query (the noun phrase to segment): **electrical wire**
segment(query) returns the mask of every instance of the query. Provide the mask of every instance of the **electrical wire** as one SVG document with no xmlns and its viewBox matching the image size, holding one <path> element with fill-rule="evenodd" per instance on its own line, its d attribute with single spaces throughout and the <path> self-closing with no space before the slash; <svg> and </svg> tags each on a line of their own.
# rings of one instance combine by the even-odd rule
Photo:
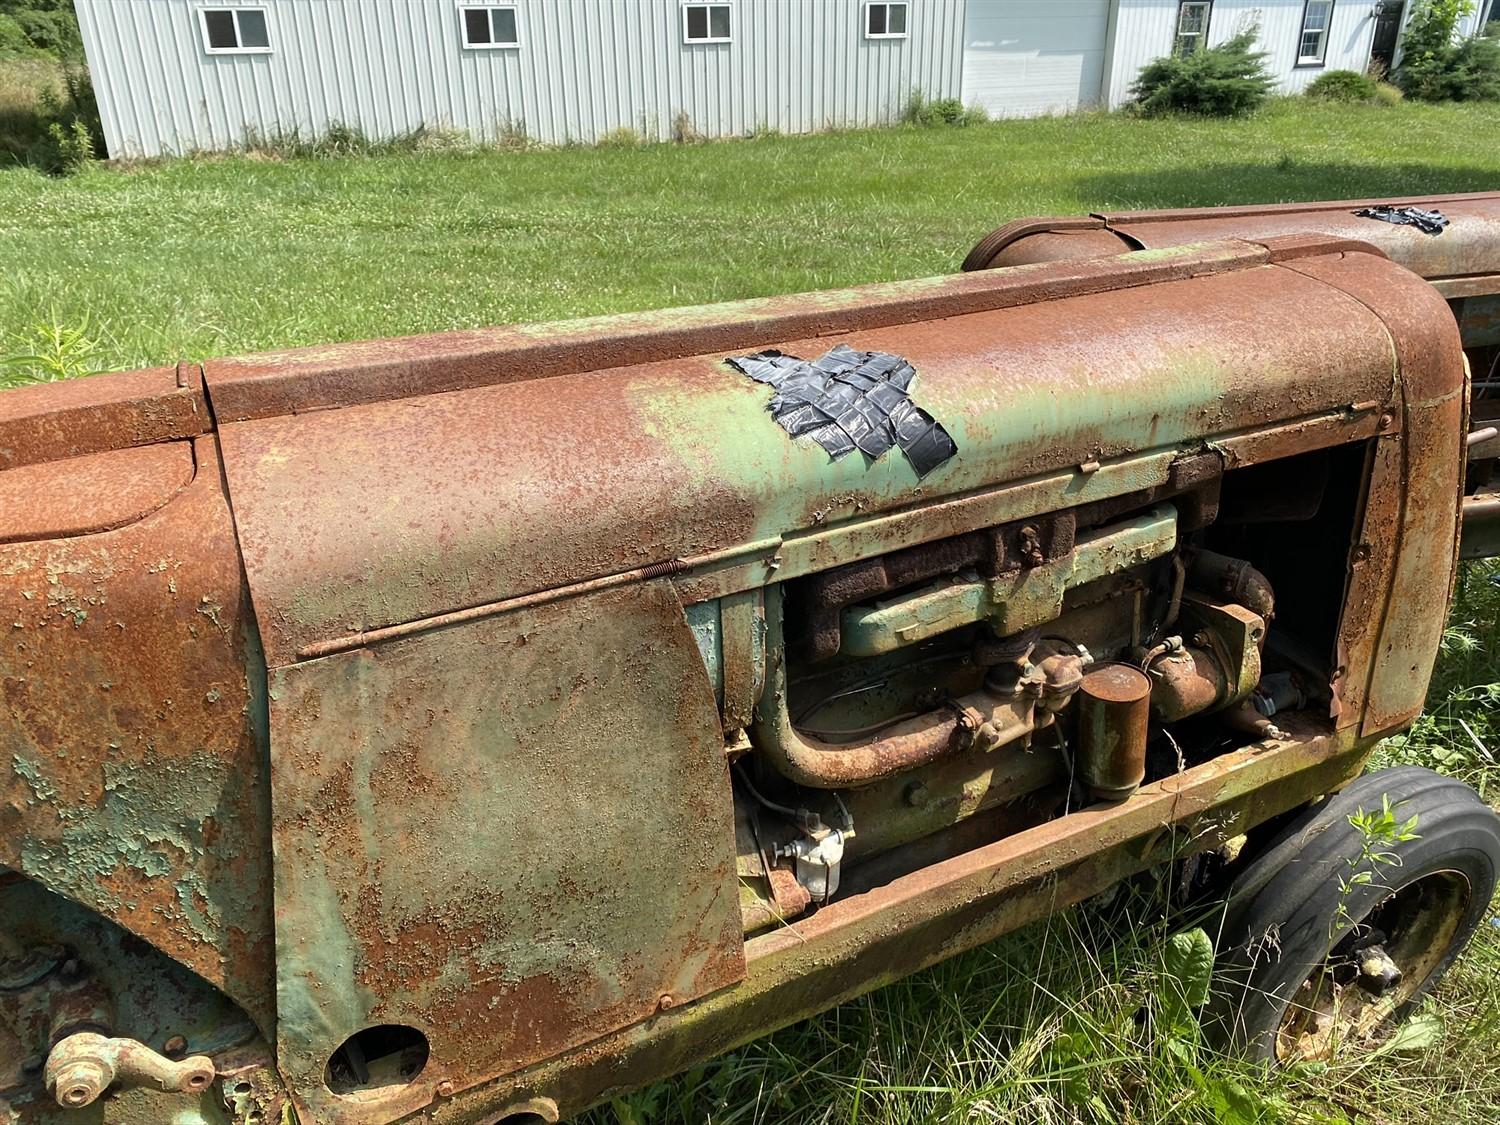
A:
<svg viewBox="0 0 1500 1125">
<path fill-rule="evenodd" d="M 791 818 L 798 823 L 806 816 L 806 810 L 798 811 L 787 806 L 778 804 L 765 798 L 750 781 L 747 773 L 740 762 L 736 762 L 733 766 L 734 772 L 751 796 L 762 806 L 768 810 Z"/>
</svg>

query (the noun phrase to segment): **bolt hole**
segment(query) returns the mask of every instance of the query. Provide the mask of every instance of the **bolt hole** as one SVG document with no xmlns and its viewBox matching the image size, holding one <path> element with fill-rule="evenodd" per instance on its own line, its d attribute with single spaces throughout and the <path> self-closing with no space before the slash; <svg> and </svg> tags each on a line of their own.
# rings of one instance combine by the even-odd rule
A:
<svg viewBox="0 0 1500 1125">
<path fill-rule="evenodd" d="M 521 1112 L 523 1113 L 510 1114 L 498 1119 L 493 1125 L 551 1125 L 549 1119 L 540 1114 L 531 1112 Z"/>
<path fill-rule="evenodd" d="M 325 1073 L 325 1083 L 331 1092 L 338 1095 L 351 1095 L 369 1092 L 386 1092 L 393 1088 L 408 1084 L 422 1072 L 429 1058 L 429 1045 L 426 1036 L 417 1029 L 405 1025 L 387 1024 L 367 1028 L 350 1037 L 330 1056 Z"/>
<path fill-rule="evenodd" d="M 250 1083 L 246 1081 L 240 1081 L 234 1086 L 233 1091 L 235 1094 L 246 1095 L 252 1092 L 252 1087 Z"/>
</svg>

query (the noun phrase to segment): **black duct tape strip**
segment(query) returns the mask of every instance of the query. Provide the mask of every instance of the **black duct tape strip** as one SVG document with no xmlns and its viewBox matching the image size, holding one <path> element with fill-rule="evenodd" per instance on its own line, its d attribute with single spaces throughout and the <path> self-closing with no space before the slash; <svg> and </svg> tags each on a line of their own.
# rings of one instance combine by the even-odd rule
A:
<svg viewBox="0 0 1500 1125">
<path fill-rule="evenodd" d="M 791 437 L 811 436 L 835 461 L 857 449 L 876 460 L 894 446 L 899 448 L 921 478 L 957 454 L 957 445 L 941 424 L 912 401 L 909 392 L 917 372 L 905 359 L 888 353 L 859 352 L 842 343 L 811 362 L 770 350 L 725 361 L 737 370 L 775 390 L 767 409 Z"/>
<path fill-rule="evenodd" d="M 1441 234 L 1450 221 L 1437 210 L 1428 210 L 1412 206 L 1396 207 L 1377 206 L 1357 210 L 1353 212 L 1356 216 L 1374 219 L 1398 225 L 1413 225 L 1423 232 L 1435 236 Z"/>
</svg>

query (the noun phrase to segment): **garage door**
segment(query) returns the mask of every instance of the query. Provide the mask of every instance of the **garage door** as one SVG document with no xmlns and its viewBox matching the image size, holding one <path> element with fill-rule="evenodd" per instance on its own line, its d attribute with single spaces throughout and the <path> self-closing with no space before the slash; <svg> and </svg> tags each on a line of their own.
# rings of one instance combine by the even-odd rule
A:
<svg viewBox="0 0 1500 1125">
<path fill-rule="evenodd" d="M 963 86 L 965 104 L 978 104 L 997 117 L 1028 116 L 1067 111 L 1101 102 L 1110 0 L 968 0 L 965 27 Z"/>
</svg>

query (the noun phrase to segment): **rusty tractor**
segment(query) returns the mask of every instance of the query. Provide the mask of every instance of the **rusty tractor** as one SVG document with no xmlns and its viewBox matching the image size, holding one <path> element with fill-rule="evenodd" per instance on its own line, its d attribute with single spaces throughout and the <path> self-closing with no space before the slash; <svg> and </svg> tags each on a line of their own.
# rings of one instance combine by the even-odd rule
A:
<svg viewBox="0 0 1500 1125">
<path fill-rule="evenodd" d="M 1500 194 L 1026 221 L 987 237 L 956 276 L 682 310 L 296 350 L 11 390 L 0 398 L 0 683 L 0 1108 L 17 1124 L 551 1123 L 1169 863 L 1227 903 L 1209 1025 L 1224 1045 L 1270 1062 L 1320 1056 L 1341 1036 L 1375 1036 L 1437 981 L 1487 912 L 1500 864 L 1500 822 L 1469 789 L 1421 769 L 1362 772 L 1375 745 L 1421 712 L 1460 557 L 1499 551 L 1492 390 L 1500 348 Z M 1351 816 L 1386 806 L 1417 828 L 1392 846 L 1400 863 L 1371 866 Z"/>
</svg>

